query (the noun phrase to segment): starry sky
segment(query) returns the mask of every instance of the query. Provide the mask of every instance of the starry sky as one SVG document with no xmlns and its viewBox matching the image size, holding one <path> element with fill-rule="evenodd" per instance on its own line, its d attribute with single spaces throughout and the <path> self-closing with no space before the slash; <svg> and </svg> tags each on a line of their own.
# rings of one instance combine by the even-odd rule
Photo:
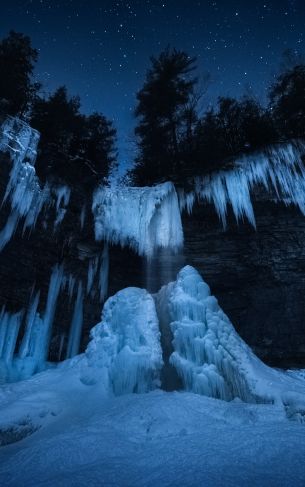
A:
<svg viewBox="0 0 305 487">
<path fill-rule="evenodd" d="M 305 0 L 238 0 L 201 1 L 189 0 L 98 0 L 11 0 L 1 3 L 0 38 L 5 37 L 11 28 L 31 36 L 33 45 L 39 50 L 39 60 L 36 71 L 36 78 L 43 83 L 45 93 L 50 93 L 60 85 L 66 85 L 71 94 L 80 94 L 83 112 L 101 111 L 112 120 L 117 128 L 121 162 L 131 160 L 134 150 L 133 138 L 135 94 L 142 86 L 151 55 L 157 55 L 169 45 L 185 51 L 197 59 L 200 91 L 205 92 L 201 102 L 202 111 L 215 102 L 219 95 L 241 96 L 244 92 L 251 92 L 264 103 L 268 86 L 278 72 L 283 51 L 290 48 L 297 56 L 305 53 Z"/>
</svg>

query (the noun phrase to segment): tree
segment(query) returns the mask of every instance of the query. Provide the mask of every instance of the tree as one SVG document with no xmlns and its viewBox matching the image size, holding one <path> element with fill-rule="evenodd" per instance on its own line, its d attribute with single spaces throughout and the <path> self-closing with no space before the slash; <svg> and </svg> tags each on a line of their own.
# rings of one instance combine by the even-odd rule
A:
<svg viewBox="0 0 305 487">
<path fill-rule="evenodd" d="M 116 155 L 115 148 L 115 138 L 116 132 L 111 123 L 103 115 L 96 113 L 86 117 L 80 113 L 80 102 L 79 97 L 68 95 L 66 87 L 62 86 L 46 99 L 38 99 L 33 107 L 31 125 L 41 132 L 41 139 L 36 167 L 37 174 L 42 180 L 57 178 L 69 184 L 85 183 L 89 188 L 103 178 L 108 176 L 109 171 L 114 163 Z"/>
<path fill-rule="evenodd" d="M 174 179 L 183 164 L 181 148 L 180 144 L 187 132 L 190 134 L 190 126 L 193 122 L 194 111 L 189 112 L 195 85 L 197 80 L 192 75 L 195 59 L 189 57 L 185 52 L 167 48 L 158 58 L 151 57 L 151 68 L 148 70 L 143 88 L 137 93 L 137 103 L 135 114 L 139 121 L 135 131 L 138 144 L 138 155 L 134 175 L 137 183 L 143 184 L 149 184 L 167 179 Z"/>
<path fill-rule="evenodd" d="M 270 106 L 272 110 L 274 119 L 282 138 L 301 137 L 305 137 L 305 64 L 300 64 L 286 70 L 278 76 L 275 82 L 269 92 Z"/>
<path fill-rule="evenodd" d="M 192 172 L 201 174 L 224 167 L 230 159 L 238 157 L 240 154 L 259 149 L 277 140 L 277 135 L 270 112 L 262 107 L 255 99 L 247 97 L 238 100 L 227 97 L 221 97 L 218 99 L 217 110 L 208 110 L 198 124 L 195 137 L 196 141 L 196 150 L 193 158 L 193 162 Z"/>
<path fill-rule="evenodd" d="M 0 42 L 0 113 L 4 114 L 19 115 L 24 116 L 28 111 L 40 87 L 40 84 L 33 82 L 33 76 L 34 68 L 38 58 L 38 51 L 31 46 L 31 41 L 29 37 L 17 32 L 11 31 L 8 36 Z"/>
</svg>

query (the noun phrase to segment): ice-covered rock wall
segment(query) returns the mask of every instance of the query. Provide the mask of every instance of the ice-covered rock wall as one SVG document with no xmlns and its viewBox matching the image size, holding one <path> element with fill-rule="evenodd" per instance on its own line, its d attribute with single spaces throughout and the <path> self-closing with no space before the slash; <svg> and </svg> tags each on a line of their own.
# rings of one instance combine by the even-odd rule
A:
<svg viewBox="0 0 305 487">
<path fill-rule="evenodd" d="M 217 172 L 202 178 L 196 178 L 194 182 L 194 190 L 190 192 L 180 190 L 179 195 L 180 208 L 191 212 L 196 199 L 208 202 L 213 204 L 225 228 L 228 208 L 231 205 L 237 222 L 246 218 L 255 228 L 255 217 L 251 197 L 251 192 L 258 184 L 262 185 L 266 190 L 271 192 L 275 201 L 282 201 L 286 204 L 292 204 L 298 207 L 304 216 L 305 213 L 305 169 L 304 165 L 305 145 L 301 140 L 271 147 L 257 153 L 243 156 L 235 161 L 231 169 Z"/>
<path fill-rule="evenodd" d="M 157 248 L 170 248 L 176 251 L 183 246 L 183 232 L 177 195 L 173 183 L 164 183 L 153 187 L 136 188 L 130 187 L 101 187 L 95 192 L 92 209 L 95 219 L 95 232 L 97 240 L 105 240 L 110 243 L 119 244 L 123 246 L 128 245 L 141 255 L 150 257 Z"/>
<path fill-rule="evenodd" d="M 37 154 L 37 148 L 40 136 L 39 132 L 31 127 L 20 119 L 12 117 L 7 117 L 0 127 L 0 152 L 9 152 L 12 162 L 12 167 L 2 204 L 8 202 L 10 206 L 10 213 L 6 223 L 0 232 L 0 252 L 12 237 L 21 219 L 23 220 L 23 233 L 27 230 L 31 230 L 35 227 L 38 217 L 44 206 L 55 207 L 54 229 L 62 222 L 69 202 L 70 194 L 70 190 L 67 186 L 62 185 L 51 187 L 47 184 L 42 187 L 35 170 L 34 166 Z"/>
</svg>

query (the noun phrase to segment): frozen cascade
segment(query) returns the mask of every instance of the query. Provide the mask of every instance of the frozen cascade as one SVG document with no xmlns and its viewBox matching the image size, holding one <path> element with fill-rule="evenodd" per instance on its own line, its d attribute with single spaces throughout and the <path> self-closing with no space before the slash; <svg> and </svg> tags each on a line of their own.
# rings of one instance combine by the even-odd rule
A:
<svg viewBox="0 0 305 487">
<path fill-rule="evenodd" d="M 64 279 L 63 266 L 56 265 L 53 269 L 50 281 L 47 300 L 46 309 L 43 318 L 43 327 L 41 331 L 40 338 L 39 354 L 38 359 L 38 364 L 43 368 L 47 359 L 49 346 L 50 336 L 56 309 L 56 305 L 59 293 Z"/>
<path fill-rule="evenodd" d="M 40 323 L 37 319 L 37 311 L 39 302 L 40 294 L 39 290 L 35 295 L 35 296 L 29 308 L 26 320 L 26 327 L 23 339 L 20 346 L 19 355 L 20 359 L 23 359 L 27 357 L 34 357 L 37 352 L 39 345 L 39 341 Z"/>
<path fill-rule="evenodd" d="M 305 170 L 302 158 L 305 153 L 305 144 L 299 140 L 268 148 L 263 151 L 241 157 L 234 162 L 234 167 L 229 170 L 223 170 L 202 178 L 195 178 L 194 191 L 186 193 L 182 190 L 179 191 L 179 202 L 181 210 L 186 209 L 190 214 L 196 198 L 213 204 L 225 228 L 226 222 L 228 206 L 231 204 L 236 221 L 247 219 L 255 228 L 255 218 L 250 193 L 256 185 L 261 184 L 267 189 L 274 193 L 276 201 L 282 201 L 286 204 L 295 204 L 305 216 Z"/>
<path fill-rule="evenodd" d="M 176 251 L 183 246 L 183 233 L 180 213 L 177 195 L 173 184 L 168 182 L 152 187 L 137 188 L 133 187 L 101 187 L 94 193 L 92 209 L 95 221 L 95 231 L 96 239 L 124 246 L 128 245 L 141 255 L 151 256 L 156 248 L 168 247 Z"/>
<path fill-rule="evenodd" d="M 135 392 L 142 393 L 156 388 L 159 384 L 159 377 L 162 364 L 162 353 L 160 343 L 160 335 L 157 316 L 153 298 L 147 291 L 137 288 L 126 288 L 107 300 L 103 308 L 102 321 L 91 330 L 91 340 L 85 353 L 87 366 L 83 369 L 82 378 L 83 383 L 90 384 L 101 381 L 106 389 L 117 395 Z"/>
<path fill-rule="evenodd" d="M 13 364 L 13 359 L 18 335 L 21 323 L 22 317 L 22 312 L 11 314 L 4 309 L 6 308 L 3 307 L 0 314 L 0 383 L 2 383 L 10 380 L 11 372 Z"/>
<path fill-rule="evenodd" d="M 84 300 L 82 283 L 83 282 L 79 281 L 77 295 L 74 308 L 69 337 L 67 349 L 67 354 L 66 358 L 71 358 L 79 353 L 79 349 L 80 345 L 82 328 L 83 322 L 83 298 Z"/>
<path fill-rule="evenodd" d="M 195 269 L 190 266 L 186 266 L 179 273 L 175 282 L 163 287 L 156 297 L 158 303 L 159 319 L 163 321 L 170 321 L 170 328 L 173 334 L 173 345 L 174 351 L 170 357 L 170 362 L 176 369 L 186 389 L 193 392 L 226 400 L 230 400 L 237 397 L 247 402 L 267 402 L 283 404 L 289 416 L 299 418 L 305 418 L 305 395 L 304 384 L 284 373 L 268 367 L 257 358 L 252 351 L 239 336 L 231 323 L 219 306 L 215 297 L 211 296 L 209 288 Z"/>
</svg>

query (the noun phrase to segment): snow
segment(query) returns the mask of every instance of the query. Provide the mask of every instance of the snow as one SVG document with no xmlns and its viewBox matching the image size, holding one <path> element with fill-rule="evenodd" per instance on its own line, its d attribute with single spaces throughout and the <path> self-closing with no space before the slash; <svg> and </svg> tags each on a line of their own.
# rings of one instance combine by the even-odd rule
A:
<svg viewBox="0 0 305 487">
<path fill-rule="evenodd" d="M 94 193 L 92 209 L 95 221 L 95 231 L 96 239 L 124 246 L 128 245 L 141 255 L 151 257 L 156 248 L 170 248 L 176 251 L 183 246 L 183 232 L 177 195 L 173 183 L 164 183 L 156 186 L 140 188 L 132 187 L 101 187 Z"/>
<path fill-rule="evenodd" d="M 107 300 L 104 306 L 102 317 L 102 321 L 91 330 L 91 339 L 85 354 L 88 366 L 82 378 L 84 383 L 91 383 L 101 379 L 107 390 L 111 390 L 117 395 L 125 394 L 131 392 L 144 392 L 156 388 L 159 384 L 159 376 L 162 365 L 162 354 L 160 342 L 160 335 L 157 316 L 153 298 L 147 291 L 137 288 L 126 288 Z"/>
<path fill-rule="evenodd" d="M 304 419 L 305 371 L 282 372 L 265 366 L 242 340 L 211 294 L 208 286 L 194 268 L 186 266 L 179 273 L 176 281 L 162 288 L 154 299 L 147 291 L 137 288 L 126 288 L 107 300 L 104 306 L 101 322 L 92 329 L 90 342 L 85 353 L 39 373 L 27 380 L 0 386 L 0 466 L 0 484 L 9 487 L 102 485 L 160 487 L 172 485 L 205 486 L 303 486 L 305 478 L 304 458 L 305 452 Z M 187 391 L 165 392 L 157 389 L 163 364 L 160 340 L 159 322 L 165 341 L 173 339 L 171 360 L 181 376 Z M 56 302 L 56 295 L 62 280 L 62 269 L 55 267 L 50 284 L 50 301 Z M 39 296 L 35 293 L 26 320 L 31 324 L 37 314 Z M 30 354 L 31 344 L 27 337 L 20 349 L 20 359 Z M 1 320 L 11 319 L 2 309 Z"/>
<path fill-rule="evenodd" d="M 162 487 L 175 485 L 215 487 L 226 486 L 239 487 L 250 485 L 262 487 L 300 487 L 304 485 L 304 466 L 305 444 L 303 426 L 295 422 L 288 421 L 277 406 L 247 404 L 239 402 L 225 402 L 189 393 L 155 391 L 142 395 L 133 394 L 105 399 L 95 387 L 77 383 L 73 374 L 65 378 L 55 371 L 48 371 L 20 384 L 18 390 L 6 387 L 1 398 L 0 428 L 2 442 L 24 437 L 21 441 L 0 448 L 0 482 L 7 487 L 62 486 L 82 487 L 86 485 L 94 486 L 139 487 Z"/>
<path fill-rule="evenodd" d="M 299 140 L 288 143 L 271 147 L 257 153 L 243 156 L 235 161 L 232 169 L 215 172 L 209 176 L 195 178 L 193 191 L 186 193 L 182 189 L 179 193 L 179 202 L 181 210 L 186 209 L 190 214 L 196 198 L 213 204 L 225 228 L 228 208 L 230 204 L 237 221 L 247 219 L 255 228 L 255 218 L 251 198 L 251 191 L 259 184 L 263 185 L 267 190 L 273 193 L 272 197 L 277 201 L 281 201 L 287 204 L 295 204 L 305 216 L 305 170 L 302 158 L 305 152 L 305 144 Z"/>
</svg>

